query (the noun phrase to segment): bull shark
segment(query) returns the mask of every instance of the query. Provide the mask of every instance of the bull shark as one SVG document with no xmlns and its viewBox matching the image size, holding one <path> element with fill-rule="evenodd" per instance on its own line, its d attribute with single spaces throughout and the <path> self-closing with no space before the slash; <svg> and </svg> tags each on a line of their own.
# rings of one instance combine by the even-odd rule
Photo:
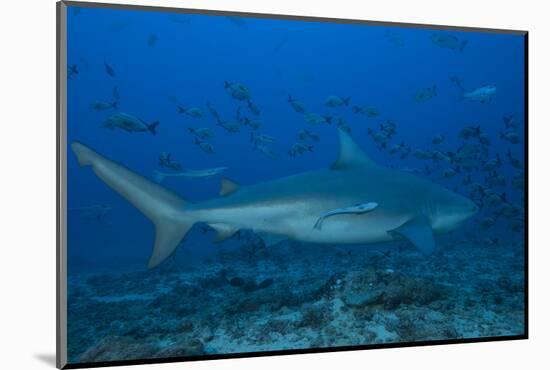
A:
<svg viewBox="0 0 550 370">
<path fill-rule="evenodd" d="M 190 203 L 154 182 L 107 158 L 78 142 L 72 143 L 72 148 L 81 166 L 91 166 L 96 175 L 110 187 L 126 199 L 152 221 L 156 228 L 156 236 L 148 267 L 153 268 L 170 256 L 195 223 L 205 223 L 217 231 L 216 242 L 232 237 L 240 229 L 250 229 L 263 238 L 267 246 L 273 245 L 285 239 L 322 244 L 366 244 L 390 241 L 399 238 L 406 238 L 422 252 L 428 254 L 435 250 L 434 234 L 453 230 L 478 211 L 478 207 L 470 200 L 427 180 L 408 173 L 379 165 L 367 156 L 346 132 L 338 130 L 340 145 L 338 159 L 328 168 L 309 171 L 270 181 L 242 187 L 230 180 L 222 177 L 220 197 L 198 203 Z M 319 218 L 333 210 L 369 202 L 377 203 L 375 209 L 360 214 L 346 213 L 336 214 L 325 220 L 321 230 L 314 227 Z"/>
</svg>

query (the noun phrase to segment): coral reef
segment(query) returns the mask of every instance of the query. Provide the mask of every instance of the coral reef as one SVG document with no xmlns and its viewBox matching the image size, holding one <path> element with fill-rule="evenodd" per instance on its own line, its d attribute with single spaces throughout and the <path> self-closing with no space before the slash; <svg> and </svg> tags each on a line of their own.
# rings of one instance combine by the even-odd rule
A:
<svg viewBox="0 0 550 370">
<path fill-rule="evenodd" d="M 491 248 L 449 239 L 443 251 L 427 258 L 399 243 L 372 248 L 343 247 L 337 248 L 291 243 L 283 243 L 275 248 L 243 258 L 243 250 L 229 250 L 208 259 L 191 269 L 168 266 L 149 271 L 72 275 L 69 280 L 68 312 L 69 316 L 69 356 L 71 361 L 97 361 L 211 354 L 380 343 L 512 335 L 522 333 L 524 307 L 522 245 L 516 244 Z"/>
</svg>

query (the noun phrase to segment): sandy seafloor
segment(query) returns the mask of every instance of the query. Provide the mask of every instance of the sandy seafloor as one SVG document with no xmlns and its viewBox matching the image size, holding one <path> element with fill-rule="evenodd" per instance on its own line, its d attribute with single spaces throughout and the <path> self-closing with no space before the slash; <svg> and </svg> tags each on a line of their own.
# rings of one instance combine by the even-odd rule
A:
<svg viewBox="0 0 550 370">
<path fill-rule="evenodd" d="M 335 247 L 283 242 L 276 246 L 257 250 L 220 248 L 219 253 L 199 263 L 186 264 L 183 250 L 159 269 L 108 273 L 89 273 L 70 276 L 68 284 L 68 348 L 70 363 L 163 357 L 311 348 L 465 338 L 519 335 L 524 331 L 524 242 L 488 246 L 442 236 L 437 254 L 425 257 L 405 243 L 398 242 L 376 246 Z"/>
</svg>

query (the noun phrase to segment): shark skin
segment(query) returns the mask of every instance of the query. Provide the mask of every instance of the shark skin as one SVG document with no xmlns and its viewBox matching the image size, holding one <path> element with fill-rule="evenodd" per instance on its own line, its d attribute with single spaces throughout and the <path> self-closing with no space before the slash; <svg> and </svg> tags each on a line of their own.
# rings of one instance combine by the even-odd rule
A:
<svg viewBox="0 0 550 370">
<path fill-rule="evenodd" d="M 268 245 L 284 239 L 323 244 L 365 244 L 389 241 L 403 237 L 409 240 L 424 253 L 431 253 L 435 248 L 433 233 L 447 232 L 456 228 L 477 212 L 478 208 L 472 201 L 425 179 L 397 170 L 381 166 L 369 159 L 345 131 L 339 130 L 340 150 L 338 159 L 330 168 L 310 171 L 262 183 L 241 187 L 226 179 L 222 179 L 221 197 L 195 204 L 187 202 L 155 183 L 104 157 L 76 141 L 72 146 L 80 164 L 91 166 L 98 177 L 125 198 L 149 218 L 156 225 L 156 240 L 148 266 L 152 268 L 171 255 L 192 225 L 198 222 L 207 223 L 218 232 L 217 242 L 228 238 L 241 229 L 248 229 L 260 234 Z M 348 207 L 365 202 L 375 202 L 378 206 L 370 212 L 358 214 L 336 214 L 325 220 L 322 229 L 313 228 L 319 217 L 334 209 Z"/>
</svg>

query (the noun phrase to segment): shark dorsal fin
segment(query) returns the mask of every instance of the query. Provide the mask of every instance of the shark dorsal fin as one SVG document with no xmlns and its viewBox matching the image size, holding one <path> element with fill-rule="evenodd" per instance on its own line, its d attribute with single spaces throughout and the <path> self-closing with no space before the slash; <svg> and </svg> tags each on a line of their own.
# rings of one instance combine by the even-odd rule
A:
<svg viewBox="0 0 550 370">
<path fill-rule="evenodd" d="M 234 182 L 222 176 L 221 183 L 220 195 L 223 196 L 229 195 L 233 193 L 238 190 L 239 186 Z"/>
<path fill-rule="evenodd" d="M 338 158 L 330 168 L 334 170 L 345 169 L 364 166 L 376 166 L 375 162 L 367 156 L 349 135 L 349 134 L 342 130 L 338 129 L 340 149 Z"/>
</svg>

